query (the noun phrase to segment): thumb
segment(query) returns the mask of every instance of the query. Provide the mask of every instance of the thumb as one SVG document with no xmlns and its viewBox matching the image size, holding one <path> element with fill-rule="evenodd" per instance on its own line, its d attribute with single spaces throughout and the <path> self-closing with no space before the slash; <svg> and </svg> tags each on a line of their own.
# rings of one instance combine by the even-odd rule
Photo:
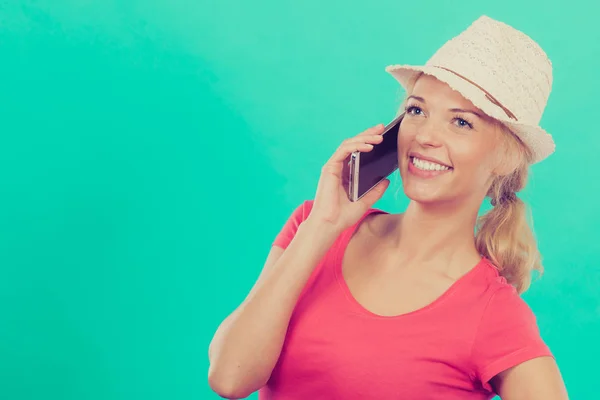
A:
<svg viewBox="0 0 600 400">
<path fill-rule="evenodd" d="M 389 179 L 385 179 L 380 182 L 370 191 L 362 197 L 359 201 L 363 203 L 366 206 L 370 207 L 378 201 L 383 195 L 389 186 L 390 182 Z"/>
</svg>

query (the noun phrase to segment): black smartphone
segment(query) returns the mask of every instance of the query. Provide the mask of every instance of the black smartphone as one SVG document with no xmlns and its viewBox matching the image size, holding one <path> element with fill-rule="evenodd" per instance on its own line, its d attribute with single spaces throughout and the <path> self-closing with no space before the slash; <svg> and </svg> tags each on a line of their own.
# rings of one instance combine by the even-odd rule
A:
<svg viewBox="0 0 600 400">
<path fill-rule="evenodd" d="M 380 182 L 394 172 L 398 167 L 398 157 L 397 146 L 399 129 L 404 113 L 402 113 L 386 126 L 383 135 L 383 142 L 373 146 L 373 149 L 369 152 L 354 152 L 348 156 L 344 164 L 343 179 L 343 184 L 349 199 L 353 202 L 358 200 L 367 193 Z"/>
</svg>

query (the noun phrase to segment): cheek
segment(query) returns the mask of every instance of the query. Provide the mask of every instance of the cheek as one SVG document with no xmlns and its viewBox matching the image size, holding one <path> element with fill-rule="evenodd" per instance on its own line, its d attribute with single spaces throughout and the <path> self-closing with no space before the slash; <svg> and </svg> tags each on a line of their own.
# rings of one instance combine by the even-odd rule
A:
<svg viewBox="0 0 600 400">
<path fill-rule="evenodd" d="M 480 181 L 486 181 L 491 174 L 492 170 L 492 150 L 487 143 L 477 143 L 466 141 L 465 142 L 457 141 L 449 145 L 449 153 L 456 169 L 461 171 L 461 175 L 465 175 Z"/>
<path fill-rule="evenodd" d="M 412 142 L 415 138 L 416 132 L 414 128 L 407 124 L 403 126 L 401 122 L 398 137 L 398 149 L 402 151 L 407 149 L 408 144 Z"/>
</svg>

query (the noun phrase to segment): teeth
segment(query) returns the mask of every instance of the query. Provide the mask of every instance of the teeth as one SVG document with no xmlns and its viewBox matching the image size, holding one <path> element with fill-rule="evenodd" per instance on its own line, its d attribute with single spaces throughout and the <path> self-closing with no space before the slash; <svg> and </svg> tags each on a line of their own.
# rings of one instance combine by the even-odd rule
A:
<svg viewBox="0 0 600 400">
<path fill-rule="evenodd" d="M 415 157 L 412 157 L 412 163 L 418 168 L 422 170 L 433 171 L 442 171 L 447 170 L 450 168 L 449 167 L 435 163 L 419 159 Z"/>
</svg>

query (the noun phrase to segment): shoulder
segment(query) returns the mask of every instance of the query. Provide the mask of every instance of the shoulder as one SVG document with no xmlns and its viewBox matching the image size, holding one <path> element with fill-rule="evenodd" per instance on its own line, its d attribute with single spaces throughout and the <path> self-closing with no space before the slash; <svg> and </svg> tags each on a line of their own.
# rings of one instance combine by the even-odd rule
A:
<svg viewBox="0 0 600 400">
<path fill-rule="evenodd" d="M 529 327 L 537 329 L 536 325 L 536 318 L 533 311 L 525 300 L 521 297 L 513 286 L 506 284 L 497 288 L 491 295 L 483 316 L 482 322 L 491 325 L 500 323 L 504 324 L 511 325 L 515 328 L 521 327 L 525 328 Z M 489 327 L 482 327 L 486 329 Z"/>
<path fill-rule="evenodd" d="M 285 223 L 273 242 L 273 244 L 279 247 L 286 248 L 292 240 L 301 224 L 308 219 L 314 205 L 314 200 L 308 199 L 298 204 L 288 217 Z M 375 212 L 379 212 L 383 213 L 383 211 L 374 208 L 370 208 L 361 219 L 361 222 L 367 216 Z"/>
<path fill-rule="evenodd" d="M 513 285 L 509 284 L 505 278 L 501 276 L 497 268 L 493 265 L 491 261 L 484 259 L 483 273 L 480 282 L 478 282 L 483 293 L 484 303 L 482 319 L 482 323 L 493 323 L 504 318 L 509 318 L 516 321 L 520 318 L 534 318 L 532 310 L 521 296 Z"/>
<path fill-rule="evenodd" d="M 305 200 L 295 207 L 288 219 L 287 225 L 291 225 L 296 228 L 309 217 L 311 211 L 313 207 L 314 201 L 312 200 Z"/>
<path fill-rule="evenodd" d="M 305 200 L 294 209 L 290 214 L 272 243 L 272 245 L 285 249 L 290 243 L 294 237 L 299 227 L 308 217 L 312 209 L 313 204 L 313 200 Z"/>
<path fill-rule="evenodd" d="M 484 259 L 485 267 L 484 280 L 485 282 L 484 287 L 487 295 L 488 301 L 486 309 L 489 313 L 506 309 L 509 310 L 513 307 L 527 307 L 527 303 L 523 299 L 515 287 L 508 282 L 501 274 L 491 261 Z"/>
</svg>

